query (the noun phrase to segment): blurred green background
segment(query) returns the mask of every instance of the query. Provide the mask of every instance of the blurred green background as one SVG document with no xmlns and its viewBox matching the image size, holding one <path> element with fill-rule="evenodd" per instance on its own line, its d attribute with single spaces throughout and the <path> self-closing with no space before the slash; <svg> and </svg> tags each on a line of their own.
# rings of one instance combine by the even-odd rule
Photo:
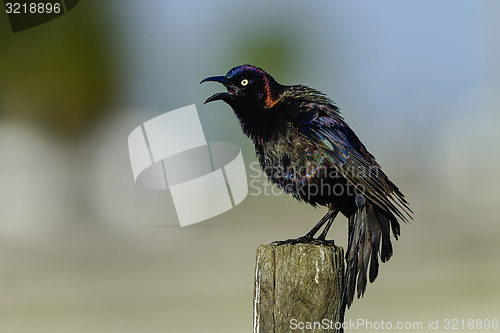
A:
<svg viewBox="0 0 500 333">
<path fill-rule="evenodd" d="M 364 318 L 373 321 L 422 321 L 426 332 L 428 319 L 500 318 L 500 241 L 500 219 L 497 211 L 500 200 L 500 112 L 500 36 L 500 5 L 497 0 L 389 1 L 255 1 L 251 3 L 222 1 L 82 1 L 72 11 L 44 25 L 13 34 L 5 14 L 0 14 L 0 332 L 118 332 L 247 332 L 251 331 L 254 258 L 258 244 L 303 235 L 324 213 L 324 209 L 315 209 L 284 196 L 250 196 L 233 210 L 203 223 L 180 229 L 169 191 L 143 190 L 134 184 L 128 156 L 127 136 L 137 125 L 161 113 L 196 103 L 208 141 L 231 141 L 242 146 L 247 166 L 255 160 L 252 144 L 244 137 L 230 108 L 220 102 L 202 106 L 202 101 L 221 87 L 198 84 L 203 77 L 224 74 L 232 67 L 247 62 L 263 67 L 283 84 L 303 83 L 328 93 L 343 110 L 344 117 L 406 195 L 415 213 L 415 221 L 402 227 L 402 236 L 395 246 L 395 256 L 382 267 L 377 281 L 368 287 L 366 295 L 347 312 L 346 319 Z M 330 233 L 339 245 L 346 246 L 346 223 L 343 217 L 338 219 Z"/>
</svg>

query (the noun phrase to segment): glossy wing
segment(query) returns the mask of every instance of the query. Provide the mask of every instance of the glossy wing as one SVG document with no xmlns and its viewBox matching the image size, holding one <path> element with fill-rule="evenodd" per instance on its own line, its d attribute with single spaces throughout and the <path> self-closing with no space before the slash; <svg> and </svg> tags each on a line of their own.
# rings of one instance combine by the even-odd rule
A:
<svg viewBox="0 0 500 333">
<path fill-rule="evenodd" d="M 391 182 L 354 133 L 340 117 L 336 119 L 328 115 L 321 116 L 318 112 L 310 121 L 304 123 L 299 127 L 299 131 L 321 149 L 326 159 L 332 163 L 352 185 L 358 186 L 363 192 L 366 198 L 381 208 L 387 213 L 396 216 L 404 221 L 409 221 L 411 211 L 405 198 L 395 184 Z"/>
<path fill-rule="evenodd" d="M 392 246 L 390 238 L 391 228 L 396 240 L 400 233 L 400 227 L 397 218 L 407 222 L 407 216 L 411 218 L 408 204 L 400 191 L 388 178 L 351 129 L 345 123 L 341 117 L 326 111 L 324 105 L 319 108 L 317 106 L 314 111 L 303 114 L 300 122 L 299 131 L 316 146 L 320 148 L 326 159 L 352 184 L 361 188 L 361 195 L 355 199 L 358 206 L 357 210 L 349 219 L 349 231 L 348 248 L 346 254 L 346 279 L 343 300 L 344 306 L 350 306 L 353 300 L 356 286 L 358 299 L 366 290 L 368 267 L 370 283 L 374 281 L 378 274 L 379 265 L 378 260 L 379 254 L 382 262 L 386 262 L 392 255 Z"/>
</svg>

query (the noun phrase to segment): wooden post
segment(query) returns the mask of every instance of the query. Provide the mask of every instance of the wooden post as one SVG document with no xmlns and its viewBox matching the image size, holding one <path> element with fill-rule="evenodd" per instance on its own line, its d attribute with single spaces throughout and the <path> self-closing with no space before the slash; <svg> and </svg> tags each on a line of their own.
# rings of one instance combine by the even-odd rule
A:
<svg viewBox="0 0 500 333">
<path fill-rule="evenodd" d="M 343 313 L 341 298 L 343 288 L 344 256 L 342 248 L 331 245 L 301 244 L 287 244 L 281 245 L 272 244 L 259 246 L 257 251 L 254 286 L 253 333 L 324 332 L 342 332 L 342 329 L 335 329 L 335 323 L 343 323 Z"/>
</svg>

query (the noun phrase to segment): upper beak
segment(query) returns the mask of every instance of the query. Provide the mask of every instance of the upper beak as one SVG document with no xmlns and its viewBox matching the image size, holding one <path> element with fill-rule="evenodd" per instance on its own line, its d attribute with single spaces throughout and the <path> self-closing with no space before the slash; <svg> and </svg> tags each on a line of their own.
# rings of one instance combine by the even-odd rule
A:
<svg viewBox="0 0 500 333">
<path fill-rule="evenodd" d="M 231 97 L 237 89 L 225 76 L 212 76 L 214 77 L 209 77 L 202 80 L 200 83 L 211 81 L 216 82 L 222 83 L 227 89 L 227 92 L 217 93 L 209 97 L 204 103 L 204 104 L 217 100 L 224 100 L 224 101 Z"/>
<path fill-rule="evenodd" d="M 227 79 L 225 76 L 212 76 L 214 77 L 209 77 L 202 80 L 200 83 L 201 85 L 201 83 L 210 81 L 217 82 L 225 84 L 231 84 Z"/>
</svg>

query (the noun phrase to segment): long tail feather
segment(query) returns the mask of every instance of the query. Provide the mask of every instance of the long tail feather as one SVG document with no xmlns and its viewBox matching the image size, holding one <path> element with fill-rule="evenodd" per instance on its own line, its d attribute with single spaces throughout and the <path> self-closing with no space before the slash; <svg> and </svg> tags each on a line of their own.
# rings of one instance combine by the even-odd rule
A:
<svg viewBox="0 0 500 333">
<path fill-rule="evenodd" d="M 396 240 L 400 233 L 400 224 L 394 216 L 389 215 L 377 206 L 367 200 L 360 205 L 355 213 L 349 217 L 349 231 L 348 248 L 346 254 L 346 261 L 345 284 L 343 294 L 343 298 L 344 306 L 350 307 L 353 301 L 355 292 L 357 289 L 357 298 L 362 297 L 366 289 L 367 281 L 373 282 L 377 278 L 379 267 L 379 256 L 382 262 L 388 261 L 393 253 L 391 238 L 391 230 Z M 369 267 L 369 274 L 367 279 L 368 269 Z"/>
</svg>

